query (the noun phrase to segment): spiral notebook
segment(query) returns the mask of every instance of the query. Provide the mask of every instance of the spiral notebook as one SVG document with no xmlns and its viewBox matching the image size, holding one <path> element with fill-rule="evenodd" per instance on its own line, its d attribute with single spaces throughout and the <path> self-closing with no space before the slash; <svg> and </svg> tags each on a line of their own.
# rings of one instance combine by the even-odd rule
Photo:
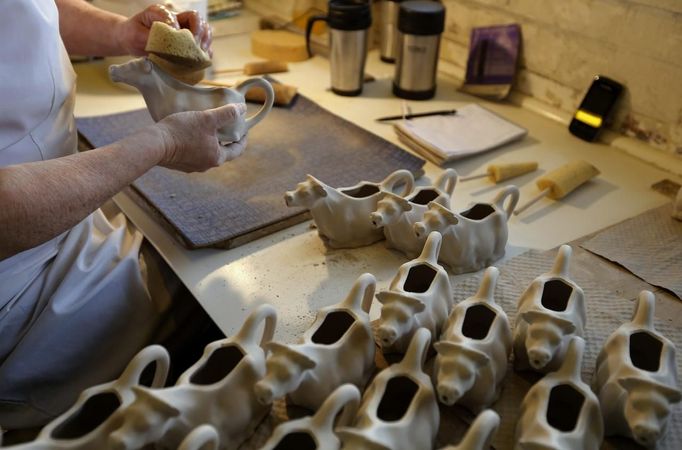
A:
<svg viewBox="0 0 682 450">
<path fill-rule="evenodd" d="M 527 133 L 526 129 L 477 104 L 470 104 L 458 109 L 455 115 L 440 115 L 423 117 L 406 120 L 393 126 L 400 140 L 416 152 L 435 163 L 441 165 L 447 162 L 490 150 L 506 144 L 523 138 Z"/>
</svg>

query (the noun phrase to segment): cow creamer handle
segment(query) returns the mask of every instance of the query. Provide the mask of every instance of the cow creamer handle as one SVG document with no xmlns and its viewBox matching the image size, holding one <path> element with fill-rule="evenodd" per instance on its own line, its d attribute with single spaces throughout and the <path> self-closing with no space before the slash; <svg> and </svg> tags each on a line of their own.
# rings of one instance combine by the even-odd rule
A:
<svg viewBox="0 0 682 450">
<path fill-rule="evenodd" d="M 449 196 L 451 196 L 456 186 L 459 177 L 457 172 L 453 168 L 447 169 L 440 175 L 435 184 L 437 188 L 445 192 Z"/>
<path fill-rule="evenodd" d="M 414 187 L 414 177 L 408 170 L 400 169 L 387 176 L 380 184 L 380 189 L 389 192 L 391 192 L 403 197 L 410 193 Z M 404 185 L 401 193 L 395 192 L 396 187 L 400 185 L 402 182 Z"/>
<path fill-rule="evenodd" d="M 428 351 L 431 341 L 431 333 L 427 328 L 421 327 L 415 333 L 411 340 L 403 360 L 399 364 L 407 370 L 411 372 L 422 372 L 427 357 Z"/>
<path fill-rule="evenodd" d="M 170 362 L 170 357 L 167 350 L 163 347 L 159 345 L 150 345 L 141 350 L 130 362 L 120 377 L 115 383 L 120 388 L 129 388 L 140 384 L 140 377 L 147 366 L 155 361 L 154 376 L 151 386 L 153 388 L 164 387 L 168 373 Z"/>
<path fill-rule="evenodd" d="M 357 387 L 352 384 L 344 384 L 335 390 L 322 405 L 319 410 L 315 415 L 313 421 L 320 427 L 331 431 L 334 427 L 334 419 L 342 412 L 336 425 L 338 427 L 350 426 L 355 418 L 360 402 L 361 396 Z"/>
<path fill-rule="evenodd" d="M 493 202 L 497 207 L 504 210 L 506 214 L 507 222 L 512 214 L 518 202 L 520 194 L 518 188 L 513 185 L 509 185 L 502 189 L 497 195 Z M 507 200 L 509 198 L 506 209 L 504 206 L 504 204 Z"/>
<path fill-rule="evenodd" d="M 256 308 L 246 319 L 238 334 L 238 340 L 249 342 L 262 347 L 273 339 L 277 321 L 277 312 L 270 304 L 263 304 Z M 265 323 L 261 339 L 258 345 L 257 334 L 258 327 L 263 320 Z"/>
<path fill-rule="evenodd" d="M 555 260 L 552 270 L 552 275 L 559 277 L 569 278 L 569 269 L 570 259 L 572 255 L 572 247 L 565 244 L 560 247 Z"/>
<path fill-rule="evenodd" d="M 178 450 L 217 450 L 219 446 L 219 438 L 217 432 L 213 426 L 205 424 L 194 429 L 187 435 L 178 448 Z"/>
<path fill-rule="evenodd" d="M 640 293 L 636 301 L 636 305 L 634 309 L 631 322 L 634 326 L 650 330 L 651 331 L 655 331 L 654 321 L 655 307 L 655 296 L 651 291 L 643 290 Z"/>
<path fill-rule="evenodd" d="M 260 87 L 264 89 L 265 93 L 265 102 L 258 112 L 253 116 L 245 120 L 247 131 L 252 127 L 259 123 L 270 111 L 274 103 L 274 91 L 270 83 L 266 80 L 262 78 L 257 77 L 255 78 L 251 78 L 244 81 L 233 88 L 244 97 L 247 91 L 254 87 Z"/>
<path fill-rule="evenodd" d="M 351 290 L 342 304 L 342 306 L 354 311 L 362 310 L 366 313 L 369 313 L 374 296 L 376 287 L 376 279 L 371 273 L 365 273 L 356 279 L 356 280 L 351 289 Z"/>
<path fill-rule="evenodd" d="M 418 259 L 426 261 L 433 265 L 438 265 L 438 258 L 439 258 L 442 241 L 442 235 L 437 231 L 432 231 L 428 236 L 427 240 L 424 246 L 421 254 Z"/>
</svg>

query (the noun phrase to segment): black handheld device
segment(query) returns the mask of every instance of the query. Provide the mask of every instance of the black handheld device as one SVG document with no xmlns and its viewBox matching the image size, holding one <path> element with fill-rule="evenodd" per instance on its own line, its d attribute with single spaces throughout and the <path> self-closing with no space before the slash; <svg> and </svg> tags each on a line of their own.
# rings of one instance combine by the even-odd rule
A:
<svg viewBox="0 0 682 450">
<path fill-rule="evenodd" d="M 623 90 L 623 85 L 613 80 L 598 74 L 594 79 L 573 118 L 569 126 L 569 131 L 576 136 L 587 141 L 594 141 L 603 125 L 612 111 L 615 104 Z"/>
</svg>

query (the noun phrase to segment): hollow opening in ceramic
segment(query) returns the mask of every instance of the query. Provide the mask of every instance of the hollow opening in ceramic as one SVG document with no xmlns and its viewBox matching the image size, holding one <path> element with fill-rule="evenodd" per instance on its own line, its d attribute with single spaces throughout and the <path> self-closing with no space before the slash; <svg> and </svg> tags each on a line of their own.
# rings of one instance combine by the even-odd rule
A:
<svg viewBox="0 0 682 450">
<path fill-rule="evenodd" d="M 465 211 L 460 213 L 460 215 L 473 220 L 481 220 L 485 218 L 491 214 L 495 211 L 491 205 L 478 203 L 469 209 Z"/>
<path fill-rule="evenodd" d="M 462 325 L 462 334 L 470 339 L 481 340 L 486 338 L 490 330 L 492 324 L 497 314 L 485 305 L 480 304 L 471 306 L 467 310 Z"/>
<path fill-rule="evenodd" d="M 439 196 L 438 192 L 432 189 L 424 189 L 415 194 L 409 201 L 416 204 L 422 205 L 426 205 L 430 202 L 434 200 Z"/>
<path fill-rule="evenodd" d="M 657 372 L 660 366 L 660 362 L 663 344 L 658 338 L 645 331 L 640 331 L 631 334 L 629 340 L 629 354 L 633 365 L 639 369 L 651 372 Z"/>
<path fill-rule="evenodd" d="M 314 450 L 317 448 L 317 444 L 314 438 L 308 433 L 304 431 L 295 431 L 284 436 L 274 448 L 274 450 Z"/>
<path fill-rule="evenodd" d="M 364 198 L 372 196 L 380 191 L 379 187 L 373 184 L 362 184 L 357 187 L 346 189 L 341 190 L 342 193 L 348 196 L 355 198 Z"/>
<path fill-rule="evenodd" d="M 561 384 L 551 388 L 546 414 L 546 421 L 554 428 L 563 432 L 569 432 L 575 430 L 585 398 L 583 394 L 578 391 L 572 386 L 568 384 Z"/>
<path fill-rule="evenodd" d="M 121 400 L 116 392 L 110 391 L 107 391 L 98 393 L 87 399 L 79 409 L 60 424 L 52 431 L 51 436 L 54 439 L 76 439 L 84 436 L 94 430 L 103 423 L 118 409 L 121 404 Z"/>
<path fill-rule="evenodd" d="M 411 378 L 404 376 L 397 376 L 389 380 L 387 384 L 383 395 L 377 410 L 377 417 L 382 420 L 388 422 L 393 422 L 401 420 L 409 408 L 419 388 L 419 387 Z"/>
<path fill-rule="evenodd" d="M 566 310 L 571 295 L 573 290 L 572 286 L 559 279 L 554 279 L 547 281 L 544 285 L 541 300 L 541 304 L 547 309 L 554 311 L 561 312 Z"/>
<path fill-rule="evenodd" d="M 157 370 L 157 361 L 151 361 L 143 370 L 140 374 L 138 381 L 138 384 L 148 387 L 151 387 Z"/>
<path fill-rule="evenodd" d="M 239 363 L 244 358 L 244 353 L 239 346 L 233 344 L 216 349 L 208 358 L 196 372 L 194 372 L 190 378 L 190 382 L 197 385 L 208 385 L 216 383 L 224 379 Z"/>
<path fill-rule="evenodd" d="M 420 264 L 410 268 L 404 283 L 403 288 L 404 291 L 412 293 L 423 293 L 428 291 L 437 273 L 435 269 L 428 265 L 424 264 Z"/>
<path fill-rule="evenodd" d="M 315 344 L 329 345 L 333 344 L 340 340 L 346 332 L 354 323 L 355 319 L 352 315 L 345 311 L 333 311 L 328 314 L 313 335 L 311 339 Z"/>
</svg>

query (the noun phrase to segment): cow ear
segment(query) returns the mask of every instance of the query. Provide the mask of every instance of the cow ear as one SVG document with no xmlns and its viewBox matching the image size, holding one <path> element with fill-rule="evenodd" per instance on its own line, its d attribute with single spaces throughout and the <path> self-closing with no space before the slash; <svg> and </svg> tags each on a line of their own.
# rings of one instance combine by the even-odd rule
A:
<svg viewBox="0 0 682 450">
<path fill-rule="evenodd" d="M 444 218 L 446 222 L 453 225 L 458 223 L 458 219 L 455 214 L 455 213 L 450 210 L 444 206 L 436 202 L 429 202 L 429 209 L 438 211 L 439 214 Z"/>
<path fill-rule="evenodd" d="M 439 355 L 446 356 L 452 356 L 458 352 L 458 346 L 453 343 L 449 341 L 439 341 L 433 344 L 434 349 Z"/>
<path fill-rule="evenodd" d="M 552 315 L 550 320 L 554 323 L 561 329 L 564 334 L 571 334 L 575 333 L 576 329 L 575 324 L 568 320 L 558 317 Z"/>
<path fill-rule="evenodd" d="M 475 365 L 480 368 L 486 365 L 490 362 L 490 358 L 484 353 L 476 349 L 465 346 L 461 346 L 461 350 L 465 355 L 469 359 L 474 362 Z"/>
<path fill-rule="evenodd" d="M 137 398 L 144 401 L 152 407 L 155 411 L 159 412 L 166 417 L 176 417 L 180 415 L 180 411 L 172 405 L 168 403 L 161 398 L 155 395 L 153 391 L 139 386 L 132 386 L 131 389 Z"/>
<path fill-rule="evenodd" d="M 264 349 L 272 355 L 283 354 L 281 353 L 286 353 L 289 349 L 286 345 L 273 341 L 269 341 L 271 342 L 266 343 L 264 347 Z"/>
<path fill-rule="evenodd" d="M 304 370 L 308 370 L 312 369 L 316 367 L 316 362 L 307 356 L 302 353 L 295 350 L 289 348 L 288 356 L 298 365 Z"/>
<path fill-rule="evenodd" d="M 419 313 L 424 311 L 426 307 L 425 303 L 418 299 L 413 297 L 406 296 L 405 298 L 406 302 L 415 313 Z"/>
<path fill-rule="evenodd" d="M 142 66 L 143 72 L 148 74 L 152 72 L 153 66 L 153 65 L 150 59 L 144 58 L 142 62 Z"/>
<path fill-rule="evenodd" d="M 682 399 L 682 393 L 676 387 L 663 384 L 653 380 L 636 377 L 624 377 L 617 380 L 618 384 L 629 393 L 638 388 L 643 388 L 655 390 L 665 397 L 671 404 L 680 402 Z"/>
<path fill-rule="evenodd" d="M 309 182 L 312 189 L 316 194 L 322 197 L 328 196 L 327 195 L 327 194 L 324 184 L 319 180 L 311 175 L 308 174 L 307 177 L 308 182 Z"/>
<path fill-rule="evenodd" d="M 409 201 L 402 197 L 400 197 L 396 195 L 395 200 L 398 206 L 401 210 L 405 212 L 413 210 L 412 209 L 412 205 Z"/>
</svg>

